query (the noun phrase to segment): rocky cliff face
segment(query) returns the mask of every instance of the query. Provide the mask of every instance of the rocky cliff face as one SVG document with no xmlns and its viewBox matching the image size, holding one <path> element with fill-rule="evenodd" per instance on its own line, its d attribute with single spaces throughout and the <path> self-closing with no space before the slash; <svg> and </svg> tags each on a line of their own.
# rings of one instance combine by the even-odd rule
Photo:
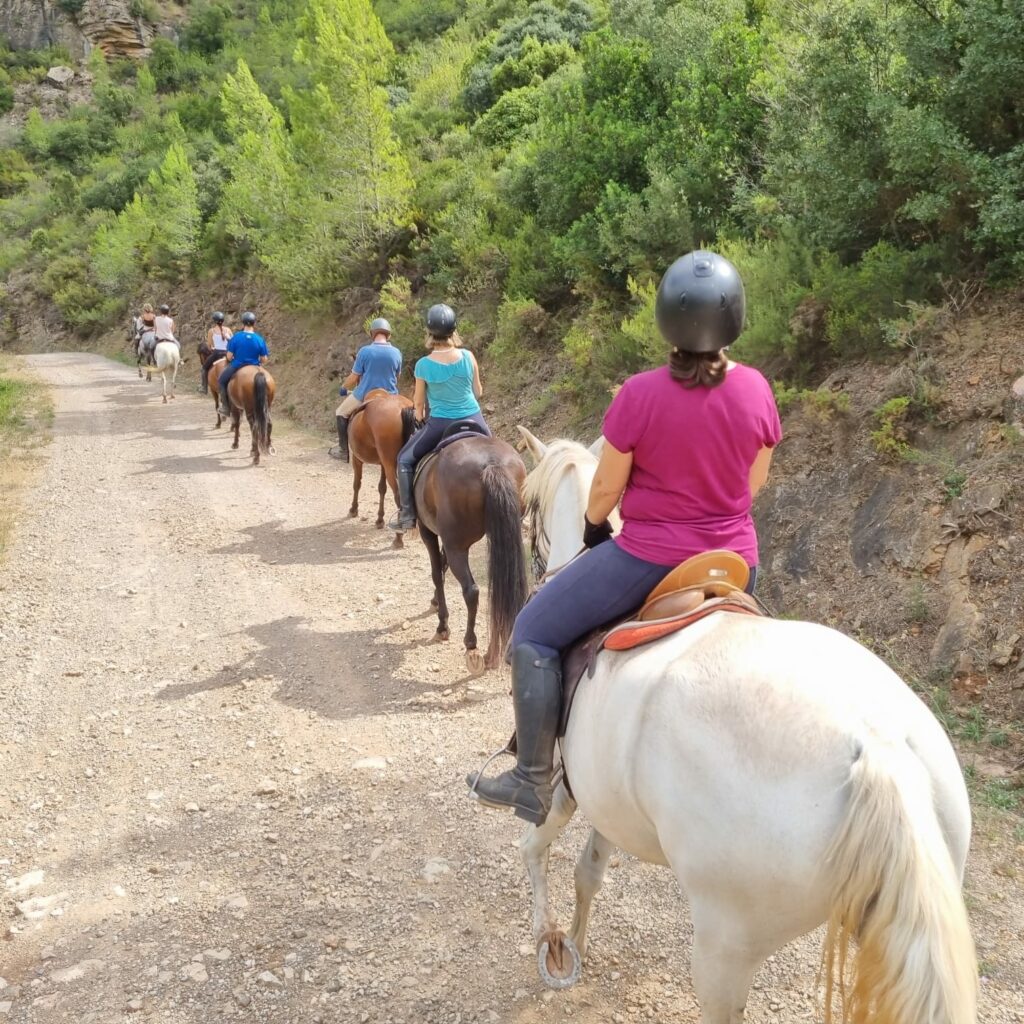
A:
<svg viewBox="0 0 1024 1024">
<path fill-rule="evenodd" d="M 42 48 L 54 45 L 64 45 L 75 58 L 85 57 L 95 47 L 99 47 L 109 56 L 120 56 L 138 59 L 148 55 L 152 31 L 144 21 L 132 14 L 130 0 L 85 0 L 80 10 L 73 14 L 66 10 L 55 0 L 0 0 L 0 32 L 14 48 Z"/>
</svg>

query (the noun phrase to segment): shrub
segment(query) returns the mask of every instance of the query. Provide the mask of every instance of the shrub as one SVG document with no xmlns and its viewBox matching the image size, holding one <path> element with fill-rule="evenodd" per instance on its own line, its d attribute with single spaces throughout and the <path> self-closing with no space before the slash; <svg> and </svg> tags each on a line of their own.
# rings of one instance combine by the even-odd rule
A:
<svg viewBox="0 0 1024 1024">
<path fill-rule="evenodd" d="M 891 399 L 875 410 L 874 417 L 879 427 L 869 435 L 875 450 L 884 457 L 895 460 L 908 458 L 913 451 L 908 441 L 906 425 L 911 402 L 909 397 L 903 396 Z"/>
<path fill-rule="evenodd" d="M 0 115 L 10 112 L 14 107 L 15 94 L 9 73 L 4 69 L 0 67 Z"/>
</svg>

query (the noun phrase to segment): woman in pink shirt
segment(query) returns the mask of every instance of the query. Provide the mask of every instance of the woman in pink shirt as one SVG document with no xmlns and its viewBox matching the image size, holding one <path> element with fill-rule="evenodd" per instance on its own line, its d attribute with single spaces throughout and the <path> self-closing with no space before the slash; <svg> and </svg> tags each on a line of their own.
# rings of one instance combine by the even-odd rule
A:
<svg viewBox="0 0 1024 1024">
<path fill-rule="evenodd" d="M 771 386 L 757 370 L 728 360 L 726 349 L 742 331 L 745 307 L 743 283 L 730 261 L 710 252 L 693 252 L 674 262 L 661 280 L 655 305 L 658 328 L 670 347 L 668 365 L 630 377 L 616 395 L 603 421 L 604 448 L 591 488 L 584 526 L 584 544 L 589 550 L 546 583 L 517 617 L 511 644 L 513 698 L 518 744 L 518 766 L 491 780 L 467 778 L 482 803 L 513 808 L 518 816 L 539 825 L 546 818 L 552 799 L 551 772 L 561 698 L 561 654 L 573 641 L 639 607 L 653 588 L 676 566 L 695 554 L 724 547 L 741 555 L 752 568 L 749 589 L 753 589 L 758 561 L 757 537 L 751 514 L 752 500 L 767 478 L 772 452 L 782 434 Z M 614 539 L 607 517 L 620 501 L 623 528 Z"/>
</svg>

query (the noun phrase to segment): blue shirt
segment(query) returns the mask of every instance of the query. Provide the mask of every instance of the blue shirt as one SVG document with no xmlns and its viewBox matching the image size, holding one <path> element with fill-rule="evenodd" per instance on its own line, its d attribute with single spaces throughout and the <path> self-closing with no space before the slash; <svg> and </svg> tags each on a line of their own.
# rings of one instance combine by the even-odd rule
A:
<svg viewBox="0 0 1024 1024">
<path fill-rule="evenodd" d="M 369 391 L 382 389 L 392 394 L 398 394 L 398 377 L 402 367 L 402 356 L 400 351 L 389 343 L 373 343 L 360 348 L 353 366 L 353 372 L 360 374 L 360 379 L 352 394 L 361 401 Z"/>
<path fill-rule="evenodd" d="M 262 336 L 247 330 L 242 330 L 231 337 L 227 345 L 228 352 L 232 354 L 231 365 L 238 367 L 253 365 L 260 366 L 260 356 L 270 356 L 266 343 Z"/>
<path fill-rule="evenodd" d="M 463 350 L 460 359 L 449 365 L 424 356 L 415 365 L 415 378 L 424 380 L 431 418 L 458 419 L 480 413 L 480 406 L 473 392 L 474 370 L 468 351 Z"/>
</svg>

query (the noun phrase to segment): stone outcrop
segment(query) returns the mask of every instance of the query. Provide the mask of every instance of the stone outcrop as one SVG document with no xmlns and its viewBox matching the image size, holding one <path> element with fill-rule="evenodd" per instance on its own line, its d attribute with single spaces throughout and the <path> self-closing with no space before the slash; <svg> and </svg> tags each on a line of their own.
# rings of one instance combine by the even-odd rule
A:
<svg viewBox="0 0 1024 1024">
<path fill-rule="evenodd" d="M 95 46 L 108 55 L 140 59 L 148 55 L 152 30 L 144 20 L 132 14 L 130 0 L 85 0 L 80 10 L 74 14 L 67 11 L 55 0 L 0 0 L 0 34 L 16 49 L 38 49 L 58 45 L 66 47 L 75 58 L 85 58 Z"/>
</svg>

